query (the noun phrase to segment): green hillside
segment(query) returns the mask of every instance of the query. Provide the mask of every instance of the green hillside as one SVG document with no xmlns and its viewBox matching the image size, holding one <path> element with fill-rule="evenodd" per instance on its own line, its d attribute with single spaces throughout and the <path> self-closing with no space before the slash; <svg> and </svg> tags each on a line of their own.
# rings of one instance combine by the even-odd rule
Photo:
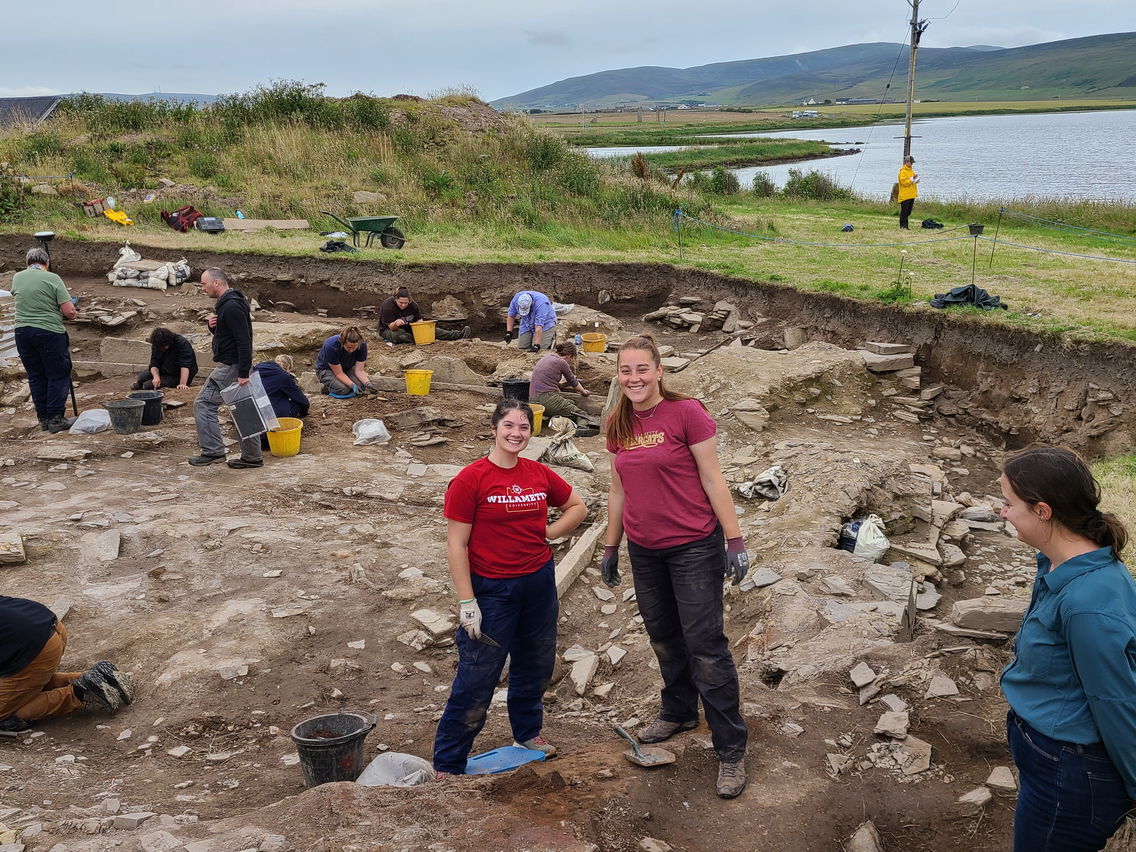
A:
<svg viewBox="0 0 1136 852">
<path fill-rule="evenodd" d="M 907 49 L 899 44 L 869 43 L 792 55 L 714 64 L 685 69 L 648 67 L 612 70 L 565 80 L 492 102 L 498 109 L 586 107 L 595 108 L 626 104 L 652 104 L 691 101 L 732 105 L 790 104 L 810 99 L 881 97 L 890 79 L 893 98 L 902 91 L 902 68 L 898 79 L 892 76 L 897 57 Z M 1136 32 L 1079 38 L 1009 49 L 982 47 L 920 49 L 918 94 L 922 99 L 959 100 L 989 100 L 1087 97 L 1131 99 L 1136 93 L 1136 70 L 1131 57 L 1136 54 Z"/>
</svg>

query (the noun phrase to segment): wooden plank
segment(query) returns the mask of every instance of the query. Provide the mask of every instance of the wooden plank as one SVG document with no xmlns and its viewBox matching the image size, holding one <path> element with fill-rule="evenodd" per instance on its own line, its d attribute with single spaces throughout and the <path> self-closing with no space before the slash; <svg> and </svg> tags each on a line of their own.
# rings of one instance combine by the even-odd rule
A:
<svg viewBox="0 0 1136 852">
<path fill-rule="evenodd" d="M 280 230 L 294 230 L 309 229 L 310 225 L 307 219 L 287 220 L 271 220 L 255 219 L 225 218 L 221 220 L 226 230 L 249 232 L 271 227 Z"/>
<path fill-rule="evenodd" d="M 575 544 L 561 562 L 557 564 L 555 569 L 556 585 L 558 598 L 563 596 L 579 576 L 591 562 L 594 557 L 597 546 L 602 542 L 607 526 L 606 518 L 601 521 L 596 521 Z"/>
</svg>

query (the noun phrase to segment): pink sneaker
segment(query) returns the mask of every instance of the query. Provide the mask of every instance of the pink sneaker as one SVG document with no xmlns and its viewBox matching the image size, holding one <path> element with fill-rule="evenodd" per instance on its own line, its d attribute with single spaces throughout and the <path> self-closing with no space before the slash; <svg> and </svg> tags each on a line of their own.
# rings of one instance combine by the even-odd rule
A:
<svg viewBox="0 0 1136 852">
<path fill-rule="evenodd" d="M 524 742 L 513 741 L 513 746 L 523 748 L 540 751 L 544 753 L 547 759 L 557 756 L 557 750 L 555 746 L 545 740 L 542 736 L 539 735 Z"/>
</svg>

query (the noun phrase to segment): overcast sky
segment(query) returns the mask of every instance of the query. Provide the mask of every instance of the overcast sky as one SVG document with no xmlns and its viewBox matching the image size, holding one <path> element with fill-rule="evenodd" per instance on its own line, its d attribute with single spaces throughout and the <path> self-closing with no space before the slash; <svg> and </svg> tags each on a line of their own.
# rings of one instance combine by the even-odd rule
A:
<svg viewBox="0 0 1136 852">
<path fill-rule="evenodd" d="M 681 67 L 802 52 L 862 42 L 904 42 L 911 10 L 905 0 L 814 0 L 805 4 L 725 0 L 573 0 L 352 0 L 331 4 L 308 0 L 200 0 L 190 3 L 161 0 L 54 0 L 46 6 L 30 3 L 4 3 L 6 39 L 0 54 L 0 97 L 79 91 L 138 93 L 154 91 L 205 93 L 240 92 L 276 78 L 326 83 L 329 95 L 347 95 L 353 92 L 430 94 L 453 88 L 471 88 L 487 101 L 596 71 L 646 65 Z M 922 46 L 943 47 L 983 44 L 1011 47 L 1082 36 L 1136 30 L 1136 3 L 1126 0 L 957 0 L 923 0 L 919 16 L 931 21 Z"/>
</svg>

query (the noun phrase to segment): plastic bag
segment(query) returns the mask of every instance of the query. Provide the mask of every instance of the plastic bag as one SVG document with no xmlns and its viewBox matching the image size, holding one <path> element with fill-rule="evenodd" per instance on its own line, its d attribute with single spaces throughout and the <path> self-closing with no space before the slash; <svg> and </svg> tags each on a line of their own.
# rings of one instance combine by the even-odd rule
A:
<svg viewBox="0 0 1136 852">
<path fill-rule="evenodd" d="M 870 559 L 874 561 L 882 557 L 890 547 L 890 543 L 884 531 L 884 522 L 876 515 L 872 514 L 862 521 L 856 534 L 856 542 L 853 552 L 856 556 Z"/>
<path fill-rule="evenodd" d="M 221 397 L 228 407 L 240 439 L 250 438 L 279 427 L 279 422 L 265 390 L 259 373 L 254 371 L 250 374 L 248 384 L 242 385 L 236 382 L 221 390 Z"/>
<path fill-rule="evenodd" d="M 141 255 L 136 251 L 130 247 L 129 242 L 126 242 L 123 247 L 119 249 L 119 258 L 112 268 L 116 269 L 125 264 L 137 262 L 142 259 Z"/>
<path fill-rule="evenodd" d="M 111 426 L 110 412 L 103 408 L 84 410 L 69 429 L 69 434 L 75 435 L 86 434 L 93 434 L 107 430 Z"/>
<path fill-rule="evenodd" d="M 574 445 L 570 439 L 575 433 L 577 428 L 575 422 L 568 418 L 558 416 L 551 419 L 548 424 L 549 428 L 553 430 L 551 443 L 542 454 L 539 461 L 594 473 L 594 466 L 589 458 Z"/>
<path fill-rule="evenodd" d="M 370 445 L 384 443 L 390 440 L 391 436 L 382 419 L 367 418 L 355 422 L 352 426 L 352 431 L 356 438 L 353 445 Z"/>
<path fill-rule="evenodd" d="M 735 488 L 739 493 L 748 498 L 756 496 L 772 501 L 779 500 L 788 490 L 788 476 L 780 465 L 774 465 L 764 471 L 753 480 L 737 484 Z"/>
<path fill-rule="evenodd" d="M 434 778 L 434 769 L 428 761 L 413 755 L 394 752 L 386 752 L 377 756 L 362 772 L 355 783 L 365 786 L 380 786 L 409 787 L 428 782 Z"/>
</svg>

